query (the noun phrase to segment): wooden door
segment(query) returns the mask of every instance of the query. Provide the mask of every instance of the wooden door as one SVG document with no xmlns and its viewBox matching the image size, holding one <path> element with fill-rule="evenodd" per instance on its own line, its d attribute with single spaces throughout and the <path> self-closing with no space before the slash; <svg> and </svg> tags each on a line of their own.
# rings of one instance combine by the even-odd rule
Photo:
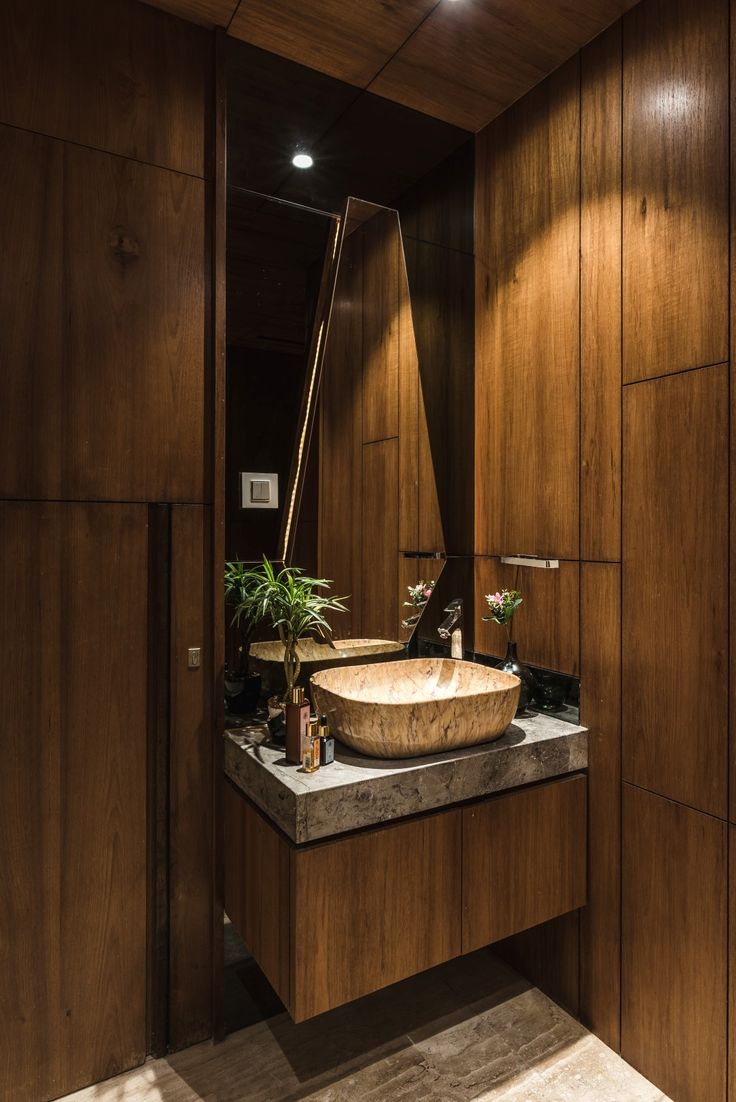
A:
<svg viewBox="0 0 736 1102">
<path fill-rule="evenodd" d="M 3 1024 L 0 1097 L 32 1102 L 66 1093 L 142 1062 L 146 1054 L 146 964 L 147 556 L 147 510 L 146 506 L 3 502 L 0 506 L 0 641 L 3 657 L 3 688 L 0 699 L 0 895 L 0 1020 Z"/>
</svg>

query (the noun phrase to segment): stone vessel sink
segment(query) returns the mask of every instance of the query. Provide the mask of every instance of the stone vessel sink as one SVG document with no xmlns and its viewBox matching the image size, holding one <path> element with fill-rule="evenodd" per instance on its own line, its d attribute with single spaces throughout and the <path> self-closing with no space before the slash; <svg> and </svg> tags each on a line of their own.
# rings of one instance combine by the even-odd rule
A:
<svg viewBox="0 0 736 1102">
<path fill-rule="evenodd" d="M 501 736 L 510 724 L 518 705 L 521 684 L 517 677 L 499 670 L 459 660 L 438 658 L 408 660 L 325 670 L 313 674 L 311 680 L 312 700 L 318 711 L 327 714 L 333 731 L 342 742 L 359 753 L 377 758 L 404 758 L 437 753 L 490 741 Z"/>
<path fill-rule="evenodd" d="M 349 639 L 335 640 L 332 646 L 308 638 L 300 641 L 297 646 L 297 652 L 302 664 L 298 683 L 307 686 L 310 676 L 314 673 L 334 666 L 364 664 L 374 661 L 385 662 L 391 658 L 400 658 L 405 652 L 405 645 L 397 641 L 376 639 Z M 266 695 L 282 692 L 285 686 L 283 666 L 284 648 L 279 640 L 252 643 L 250 647 L 250 658 L 254 671 L 261 674 Z"/>
</svg>

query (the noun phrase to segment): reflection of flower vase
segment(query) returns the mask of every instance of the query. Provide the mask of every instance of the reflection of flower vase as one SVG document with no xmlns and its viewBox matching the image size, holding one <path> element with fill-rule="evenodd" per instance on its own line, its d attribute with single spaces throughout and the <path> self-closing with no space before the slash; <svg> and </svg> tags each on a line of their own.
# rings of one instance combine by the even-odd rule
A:
<svg viewBox="0 0 736 1102">
<path fill-rule="evenodd" d="M 534 694 L 536 687 L 536 682 L 530 670 L 518 661 L 517 652 L 517 642 L 508 641 L 506 655 L 502 667 L 504 671 L 519 677 L 521 684 L 519 702 L 516 713 L 517 717 L 525 713 L 528 705 Z"/>
</svg>

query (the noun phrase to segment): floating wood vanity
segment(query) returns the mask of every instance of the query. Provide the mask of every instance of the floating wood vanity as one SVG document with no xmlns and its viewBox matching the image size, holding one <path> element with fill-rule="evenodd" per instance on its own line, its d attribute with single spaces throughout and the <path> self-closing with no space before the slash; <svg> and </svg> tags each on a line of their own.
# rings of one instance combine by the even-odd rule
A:
<svg viewBox="0 0 736 1102">
<path fill-rule="evenodd" d="M 515 721 L 499 741 L 432 757 L 391 762 L 361 757 L 341 748 L 335 764 L 309 776 L 286 763 L 282 751 L 270 745 L 263 726 L 226 733 L 225 826 L 226 910 L 233 924 L 297 1023 L 421 971 L 582 906 L 586 900 L 586 803 L 587 731 L 544 715 Z"/>
</svg>

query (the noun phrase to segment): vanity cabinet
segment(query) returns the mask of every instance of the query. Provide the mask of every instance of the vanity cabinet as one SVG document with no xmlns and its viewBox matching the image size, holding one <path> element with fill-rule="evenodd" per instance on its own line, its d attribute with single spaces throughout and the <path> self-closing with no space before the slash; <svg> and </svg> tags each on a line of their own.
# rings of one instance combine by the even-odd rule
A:
<svg viewBox="0 0 736 1102">
<path fill-rule="evenodd" d="M 585 904 L 586 832 L 586 778 L 579 775 L 317 842 L 295 846 L 229 780 L 225 780 L 225 904 L 229 917 L 296 1023 Z"/>
</svg>

